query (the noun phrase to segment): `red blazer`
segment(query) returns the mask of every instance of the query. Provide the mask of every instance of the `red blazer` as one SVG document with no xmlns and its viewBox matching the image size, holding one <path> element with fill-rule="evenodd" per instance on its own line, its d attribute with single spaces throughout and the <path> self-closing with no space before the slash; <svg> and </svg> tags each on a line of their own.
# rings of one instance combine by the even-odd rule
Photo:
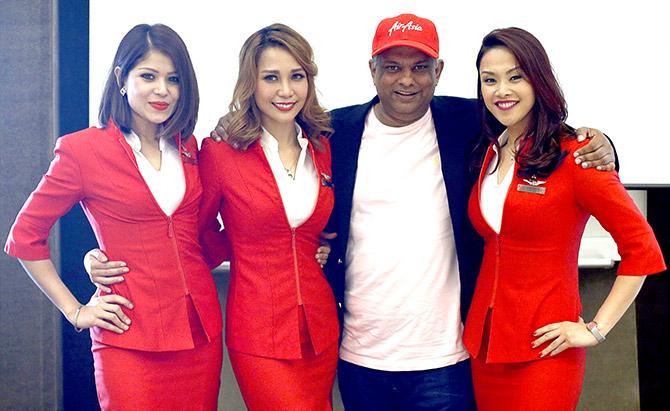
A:
<svg viewBox="0 0 670 411">
<path fill-rule="evenodd" d="M 485 240 L 484 256 L 464 333 L 464 343 L 474 358 L 479 354 L 487 311 L 491 310 L 489 342 L 487 362 L 519 362 L 539 359 L 539 352 L 547 345 L 531 349 L 532 332 L 541 326 L 560 321 L 577 321 L 581 311 L 578 284 L 578 252 L 585 225 L 590 215 L 594 215 L 615 240 L 622 258 L 617 275 L 645 275 L 663 271 L 665 266 L 659 246 L 650 227 L 626 192 L 616 172 L 602 172 L 592 169 L 584 170 L 572 163 L 572 153 L 578 146 L 576 140 L 565 140 L 561 148 L 570 152 L 562 164 L 546 179 L 546 194 L 542 195 L 517 191 L 517 185 L 529 185 L 516 175 L 517 167 L 504 204 L 503 219 L 499 236 L 484 220 L 480 206 L 480 195 L 482 180 L 492 158 L 492 149 L 488 150 L 478 182 L 472 190 L 469 205 L 469 215 L 474 226 Z"/>
<path fill-rule="evenodd" d="M 202 190 L 196 160 L 197 146 L 194 137 L 183 143 L 177 137 L 186 181 L 186 189 L 183 201 L 171 217 L 166 216 L 156 202 L 140 173 L 132 150 L 117 127 L 112 123 L 107 129 L 89 128 L 60 138 L 56 143 L 55 156 L 48 171 L 22 208 L 11 230 L 5 248 L 8 254 L 26 260 L 48 259 L 50 255 L 47 239 L 52 225 L 75 204 L 80 202 L 97 238 L 100 247 L 111 260 L 124 260 L 130 269 L 123 282 L 112 286 L 113 292 L 130 299 L 135 305 L 134 310 L 124 310 L 133 322 L 130 328 L 121 335 L 95 327 L 90 330 L 93 339 L 108 345 L 150 351 L 167 351 L 194 348 L 187 315 L 186 294 L 191 296 L 209 340 L 220 334 L 222 325 L 219 301 L 211 273 L 201 254 L 198 238 L 197 213 Z"/>
<path fill-rule="evenodd" d="M 225 233 L 232 249 L 231 264 L 231 280 L 228 293 L 226 315 L 226 343 L 231 349 L 258 356 L 283 359 L 301 359 L 299 327 L 299 306 L 303 304 L 311 341 L 317 355 L 337 342 L 339 330 L 335 301 L 330 287 L 315 257 L 319 242 L 319 235 L 329 218 L 333 204 L 330 154 L 328 140 L 321 138 L 325 151 L 315 150 L 310 142 L 309 147 L 320 182 L 316 205 L 311 217 L 293 230 L 287 219 L 279 190 L 272 171 L 259 142 L 255 142 L 245 151 L 236 150 L 226 143 L 217 143 L 206 137 L 203 143 L 199 158 L 200 170 L 204 190 L 201 206 L 201 242 L 206 259 L 213 266 L 221 262 L 226 252 L 226 243 L 216 217 L 220 212 L 225 228 Z"/>
</svg>

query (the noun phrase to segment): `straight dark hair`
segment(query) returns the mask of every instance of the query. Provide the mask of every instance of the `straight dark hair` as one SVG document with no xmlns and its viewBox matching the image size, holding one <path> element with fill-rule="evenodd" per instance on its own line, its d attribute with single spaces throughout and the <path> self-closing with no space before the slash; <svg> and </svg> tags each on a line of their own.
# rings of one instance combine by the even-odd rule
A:
<svg viewBox="0 0 670 411">
<path fill-rule="evenodd" d="M 508 49 L 514 56 L 535 94 L 535 101 L 527 128 L 519 139 L 519 145 L 516 158 L 519 165 L 518 174 L 521 178 L 535 176 L 545 178 L 553 172 L 567 155 L 567 151 L 561 151 L 560 139 L 574 137 L 575 133 L 574 129 L 565 123 L 568 113 L 563 93 L 553 71 L 548 55 L 538 39 L 528 32 L 519 28 L 511 27 L 494 30 L 485 36 L 476 59 L 476 66 L 479 73 L 481 60 L 489 50 L 500 47 Z M 488 110 L 484 103 L 481 90 L 481 79 L 478 75 L 477 91 L 483 122 L 482 135 L 475 150 L 474 167 L 481 167 L 484 153 L 491 143 L 500 148 L 498 138 L 505 128 Z M 501 159 L 499 157 L 496 169 Z"/>
<path fill-rule="evenodd" d="M 127 97 L 120 94 L 120 89 L 125 83 L 129 72 L 152 50 L 158 51 L 168 56 L 172 61 L 179 79 L 179 96 L 174 113 L 162 125 L 159 132 L 160 137 L 180 135 L 183 141 L 192 135 L 197 119 L 199 104 L 199 93 L 196 77 L 186 45 L 178 34 L 168 26 L 161 24 L 139 24 L 131 29 L 123 38 L 118 47 L 105 86 L 100 105 L 98 119 L 101 126 L 107 127 L 110 118 L 123 132 L 127 133 L 131 130 L 132 110 L 128 102 Z M 121 69 L 118 81 L 114 72 L 116 66 Z"/>
</svg>

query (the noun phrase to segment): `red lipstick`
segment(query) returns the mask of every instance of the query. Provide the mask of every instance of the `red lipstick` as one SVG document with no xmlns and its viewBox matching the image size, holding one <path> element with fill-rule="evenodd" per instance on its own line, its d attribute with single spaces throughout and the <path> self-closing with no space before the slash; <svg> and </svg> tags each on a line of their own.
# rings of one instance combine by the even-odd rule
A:
<svg viewBox="0 0 670 411">
<path fill-rule="evenodd" d="M 161 111 L 162 111 L 166 110 L 169 106 L 169 104 L 165 102 L 150 102 L 149 104 L 155 109 Z"/>
<path fill-rule="evenodd" d="M 295 105 L 297 103 L 295 102 L 273 102 L 272 104 L 279 110 L 285 112 L 291 111 Z"/>
</svg>

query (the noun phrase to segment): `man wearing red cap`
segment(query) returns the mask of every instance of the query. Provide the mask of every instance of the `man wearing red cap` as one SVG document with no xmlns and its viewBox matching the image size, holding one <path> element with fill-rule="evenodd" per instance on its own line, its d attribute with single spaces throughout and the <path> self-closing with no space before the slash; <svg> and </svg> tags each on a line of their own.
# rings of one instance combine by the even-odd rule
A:
<svg viewBox="0 0 670 411">
<path fill-rule="evenodd" d="M 461 340 L 463 322 L 469 306 L 482 255 L 482 242 L 467 218 L 467 200 L 476 174 L 469 171 L 469 155 L 480 133 L 481 125 L 477 100 L 433 95 L 443 68 L 436 28 L 430 20 L 409 13 L 380 21 L 373 42 L 370 69 L 378 95 L 367 103 L 333 110 L 331 114 L 334 132 L 330 139 L 335 205 L 326 231 L 337 232 L 326 271 L 344 317 L 338 374 L 340 390 L 346 410 L 393 410 L 397 409 L 470 410 L 475 409 L 468 356 Z M 607 147 L 587 157 L 591 144 L 580 150 L 590 165 L 611 169 L 612 150 L 604 136 L 595 129 L 594 146 Z M 225 116 L 211 135 L 219 141 L 225 134 Z"/>
<path fill-rule="evenodd" d="M 442 72 L 437 31 L 432 21 L 410 14 L 404 14 L 380 21 L 373 42 L 370 69 L 378 95 L 369 103 L 332 110 L 332 125 L 335 131 L 330 139 L 336 204 L 327 231 L 338 232 L 326 270 L 343 310 L 343 329 L 338 372 L 340 389 L 346 410 L 391 410 L 396 409 L 469 410 L 475 408 L 467 353 L 461 341 L 463 322 L 469 306 L 482 255 L 482 244 L 467 218 L 467 200 L 475 177 L 469 171 L 469 153 L 480 132 L 481 124 L 476 100 L 432 95 Z M 609 156 L 593 165 L 608 164 Z"/>
</svg>

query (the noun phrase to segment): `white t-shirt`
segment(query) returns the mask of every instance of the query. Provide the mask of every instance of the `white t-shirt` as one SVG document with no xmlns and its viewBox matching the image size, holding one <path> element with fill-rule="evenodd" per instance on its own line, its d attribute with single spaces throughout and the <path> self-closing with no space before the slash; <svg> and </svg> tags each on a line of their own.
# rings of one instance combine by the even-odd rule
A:
<svg viewBox="0 0 670 411">
<path fill-rule="evenodd" d="M 289 176 L 279 156 L 279 146 L 277 140 L 264 127 L 260 142 L 272 170 L 280 193 L 287 218 L 291 227 L 297 227 L 311 216 L 315 208 L 318 194 L 319 184 L 316 171 L 308 145 L 308 139 L 303 136 L 301 128 L 296 123 L 296 137 L 301 148 L 295 171 L 295 179 Z"/>
<path fill-rule="evenodd" d="M 159 206 L 167 216 L 171 216 L 181 203 L 185 193 L 186 186 L 184 172 L 178 148 L 173 138 L 164 137 L 159 140 L 159 148 L 161 152 L 161 165 L 159 170 L 156 170 L 141 152 L 141 139 L 132 131 L 128 134 L 123 133 L 126 140 L 132 149 L 136 159 L 140 173 L 148 186 L 155 200 Z"/>
<path fill-rule="evenodd" d="M 461 341 L 463 327 L 460 315 L 460 283 L 454 237 L 434 125 L 430 109 L 419 121 L 404 127 L 389 127 L 382 124 L 371 109 L 367 118 L 360 148 L 350 224 L 352 229 L 348 240 L 345 297 L 346 308 L 340 359 L 369 368 L 390 371 L 426 370 L 452 365 L 469 357 Z"/>
</svg>

